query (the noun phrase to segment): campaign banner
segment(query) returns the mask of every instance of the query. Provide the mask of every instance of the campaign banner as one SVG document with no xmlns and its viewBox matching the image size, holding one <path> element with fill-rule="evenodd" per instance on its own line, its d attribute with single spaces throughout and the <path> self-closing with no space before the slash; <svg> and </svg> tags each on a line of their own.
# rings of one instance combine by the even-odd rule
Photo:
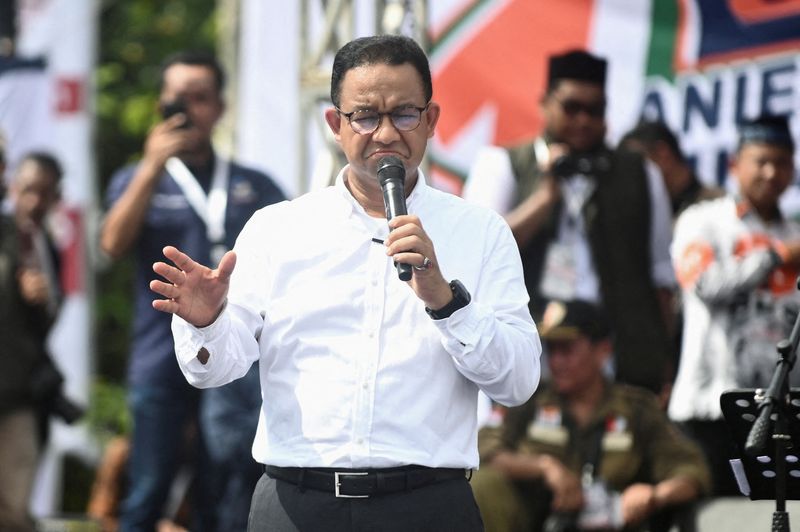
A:
<svg viewBox="0 0 800 532">
<path fill-rule="evenodd" d="M 444 109 L 431 150 L 434 183 L 443 188 L 459 193 L 477 148 L 486 144 L 509 145 L 541 133 L 540 102 L 545 89 L 548 56 L 581 47 L 608 59 L 608 140 L 612 144 L 641 118 L 663 120 L 678 136 L 684 150 L 705 182 L 729 186 L 726 161 L 735 148 L 737 124 L 761 114 L 787 115 L 796 138 L 800 130 L 796 116 L 800 101 L 798 66 L 800 35 L 800 0 L 677 0 L 671 3 L 652 0 L 490 0 L 482 1 L 452 0 L 445 9 L 440 7 L 431 19 L 431 59 L 436 99 Z"/>
</svg>

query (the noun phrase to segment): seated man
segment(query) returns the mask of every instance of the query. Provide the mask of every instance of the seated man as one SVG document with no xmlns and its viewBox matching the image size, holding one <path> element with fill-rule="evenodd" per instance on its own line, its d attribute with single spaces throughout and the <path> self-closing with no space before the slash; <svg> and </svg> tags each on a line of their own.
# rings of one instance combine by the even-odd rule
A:
<svg viewBox="0 0 800 532">
<path fill-rule="evenodd" d="M 709 489 L 710 478 L 700 450 L 673 427 L 658 406 L 655 396 L 649 391 L 610 382 L 604 376 L 603 369 L 610 355 L 609 329 L 600 310 L 588 302 L 576 300 L 569 302 L 552 301 L 546 308 L 540 328 L 541 338 L 546 342 L 551 379 L 550 386 L 539 391 L 525 404 L 508 410 L 501 427 L 482 430 L 480 440 L 482 469 L 475 474 L 472 483 L 487 531 L 567 530 L 633 527 L 641 524 L 659 510 L 693 500 Z"/>
</svg>

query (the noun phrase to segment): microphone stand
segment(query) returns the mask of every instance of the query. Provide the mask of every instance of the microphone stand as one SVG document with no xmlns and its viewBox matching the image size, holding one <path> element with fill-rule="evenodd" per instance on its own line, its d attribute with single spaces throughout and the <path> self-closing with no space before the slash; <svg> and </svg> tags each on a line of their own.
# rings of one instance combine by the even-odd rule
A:
<svg viewBox="0 0 800 532">
<path fill-rule="evenodd" d="M 786 510 L 787 483 L 786 458 L 787 451 L 792 445 L 788 427 L 787 412 L 789 397 L 788 375 L 796 362 L 798 342 L 800 344 L 800 314 L 799 312 L 789 338 L 779 341 L 776 347 L 780 356 L 768 390 L 762 395 L 756 395 L 756 400 L 759 404 L 759 413 L 749 432 L 745 445 L 745 452 L 754 458 L 763 454 L 770 432 L 773 413 L 775 422 L 771 437 L 775 444 L 775 494 L 776 508 L 773 514 L 771 531 L 776 532 L 790 532 L 789 516 Z M 800 289 L 800 280 L 798 280 L 798 289 Z"/>
</svg>

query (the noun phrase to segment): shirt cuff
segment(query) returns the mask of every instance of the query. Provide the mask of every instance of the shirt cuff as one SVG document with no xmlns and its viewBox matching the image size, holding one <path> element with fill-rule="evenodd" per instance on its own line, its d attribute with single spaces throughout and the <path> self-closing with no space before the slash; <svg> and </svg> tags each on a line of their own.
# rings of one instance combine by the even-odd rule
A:
<svg viewBox="0 0 800 532">
<path fill-rule="evenodd" d="M 214 365 L 215 358 L 208 346 L 225 335 L 230 327 L 230 320 L 227 309 L 223 309 L 217 319 L 208 326 L 201 328 L 196 327 L 177 315 L 173 315 L 172 324 L 172 329 L 175 346 L 175 352 L 180 365 L 190 371 L 201 373 L 209 371 Z M 202 364 L 197 357 L 198 353 L 202 347 L 206 347 L 210 354 L 206 364 Z"/>
<path fill-rule="evenodd" d="M 464 307 L 455 311 L 450 317 L 439 320 L 434 320 L 434 324 L 444 336 L 444 346 L 449 353 L 454 354 L 467 352 L 475 348 L 480 338 L 480 328 L 481 316 L 477 305 L 472 301 Z"/>
</svg>

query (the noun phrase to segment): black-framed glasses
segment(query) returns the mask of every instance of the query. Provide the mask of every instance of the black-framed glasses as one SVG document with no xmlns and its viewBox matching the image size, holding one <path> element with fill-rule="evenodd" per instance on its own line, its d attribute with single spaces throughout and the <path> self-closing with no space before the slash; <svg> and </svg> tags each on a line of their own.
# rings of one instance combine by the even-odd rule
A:
<svg viewBox="0 0 800 532">
<path fill-rule="evenodd" d="M 374 132 L 379 128 L 384 116 L 389 116 L 392 123 L 395 128 L 400 131 L 413 131 L 420 125 L 422 114 L 429 108 L 430 101 L 424 107 L 408 106 L 401 107 L 388 112 L 381 112 L 366 109 L 353 111 L 347 114 L 337 107 L 336 110 L 347 119 L 353 131 L 359 134 L 370 134 Z"/>
<path fill-rule="evenodd" d="M 560 105 L 565 114 L 571 117 L 575 117 L 582 112 L 593 118 L 600 118 L 604 117 L 606 108 L 606 101 L 593 102 L 589 103 L 571 99 L 562 100 L 554 97 L 555 101 Z"/>
</svg>

